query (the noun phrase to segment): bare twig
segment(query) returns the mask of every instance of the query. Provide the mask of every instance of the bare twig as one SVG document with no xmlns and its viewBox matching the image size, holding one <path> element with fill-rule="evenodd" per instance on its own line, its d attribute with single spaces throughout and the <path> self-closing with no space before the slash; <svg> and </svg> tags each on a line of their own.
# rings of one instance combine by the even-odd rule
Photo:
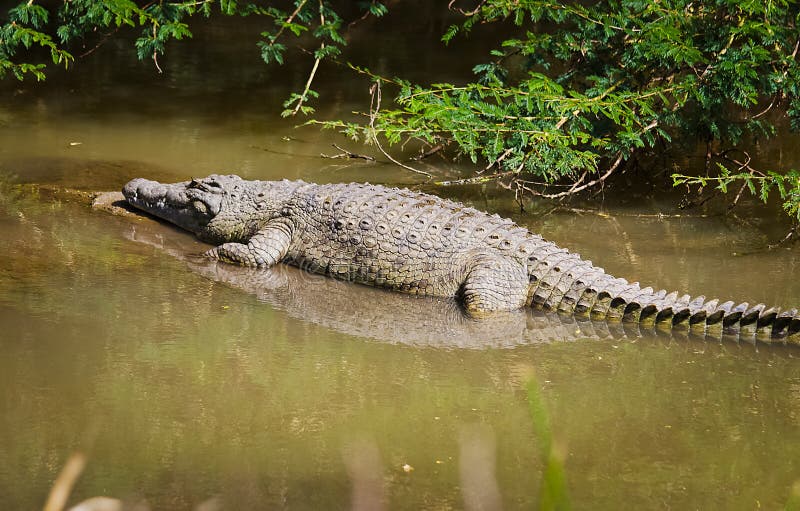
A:
<svg viewBox="0 0 800 511">
<path fill-rule="evenodd" d="M 524 190 L 519 187 L 516 187 L 514 191 L 515 195 L 515 201 L 518 205 L 521 213 L 525 212 L 524 204 L 523 200 L 522 200 L 524 192 Z"/>
<path fill-rule="evenodd" d="M 348 30 L 352 28 L 359 23 L 363 22 L 365 20 L 369 17 L 370 13 L 368 9 L 363 15 L 358 18 L 357 18 L 350 22 L 347 26 Z"/>
<path fill-rule="evenodd" d="M 598 178 L 587 183 L 577 187 L 573 187 L 566 191 L 553 194 L 548 194 L 531 191 L 540 196 L 552 199 L 561 198 L 572 195 L 599 184 L 602 184 L 619 166 L 623 160 L 623 154 L 619 151 L 615 160 L 609 167 L 605 174 Z"/>
<path fill-rule="evenodd" d="M 790 230 L 783 238 L 774 244 L 769 244 L 767 245 L 769 249 L 773 249 L 778 248 L 783 245 L 790 241 L 800 239 L 800 225 L 794 225 Z"/>
<path fill-rule="evenodd" d="M 480 174 L 484 172 L 497 165 L 498 165 L 515 149 L 512 147 L 505 150 L 503 154 L 496 159 L 491 162 L 483 169 L 477 172 Z"/>
<path fill-rule="evenodd" d="M 747 187 L 747 183 L 744 183 L 740 188 L 737 194 L 734 199 L 728 207 L 728 209 L 731 209 L 737 205 L 742 196 L 744 191 Z"/>
<path fill-rule="evenodd" d="M 618 218 L 622 217 L 629 218 L 674 219 L 685 218 L 710 218 L 717 215 L 701 214 L 663 213 L 659 212 L 655 213 L 632 213 L 617 211 L 611 213 L 600 210 L 575 207 L 568 207 L 561 205 L 556 205 L 549 212 L 551 213 L 556 211 L 599 216 L 605 218 L 609 218 L 613 217 Z"/>
<path fill-rule="evenodd" d="M 103 38 L 92 48 L 79 55 L 78 58 L 85 58 L 93 53 L 107 42 L 111 36 L 115 35 L 119 31 L 121 27 L 117 27 L 111 32 L 105 34 Z"/>
<path fill-rule="evenodd" d="M 445 143 L 440 143 L 423 152 L 418 156 L 411 159 L 415 161 L 419 161 L 429 157 L 441 151 L 445 147 Z"/>
<path fill-rule="evenodd" d="M 378 139 L 374 124 L 380 108 L 381 100 L 381 93 L 380 82 L 376 81 L 370 89 L 371 94 L 370 113 L 370 131 L 373 141 L 380 151 L 392 162 L 410 171 L 432 178 L 431 174 L 427 172 L 413 168 L 395 159 L 383 148 Z"/>
<path fill-rule="evenodd" d="M 312 158 L 316 159 L 319 158 L 319 154 L 305 154 L 293 152 L 276 150 L 268 147 L 263 147 L 255 145 L 251 145 L 248 147 L 270 153 L 284 156 L 288 156 L 294 158 Z"/>
<path fill-rule="evenodd" d="M 588 174 L 588 171 L 584 171 L 578 180 L 575 181 L 571 187 L 570 186 L 569 192 L 574 193 L 577 187 L 580 186 L 583 181 L 584 181 Z"/>
<path fill-rule="evenodd" d="M 340 151 L 340 154 L 329 156 L 330 155 L 320 154 L 324 158 L 335 159 L 339 158 L 356 159 L 362 159 L 370 161 L 376 161 L 372 156 L 354 153 L 342 148 L 336 144 L 332 144 L 332 146 Z"/>
<path fill-rule="evenodd" d="M 367 8 L 362 16 L 359 17 L 350 22 L 347 26 L 348 30 L 352 29 L 354 26 L 362 22 L 367 19 L 370 15 L 371 13 L 369 9 L 370 8 Z M 374 0 L 373 1 L 372 3 L 374 4 Z"/>
<path fill-rule="evenodd" d="M 779 97 L 776 97 L 771 101 L 767 107 L 757 114 L 754 115 L 750 117 L 751 120 L 760 118 L 761 117 L 766 114 L 775 106 L 779 99 Z"/>
<path fill-rule="evenodd" d="M 478 13 L 483 6 L 488 0 L 481 0 L 478 4 L 473 10 L 469 11 L 456 7 L 455 9 L 453 6 L 457 0 L 451 0 L 448 4 L 448 10 L 454 10 L 465 16 L 469 17 L 473 16 Z"/>
</svg>

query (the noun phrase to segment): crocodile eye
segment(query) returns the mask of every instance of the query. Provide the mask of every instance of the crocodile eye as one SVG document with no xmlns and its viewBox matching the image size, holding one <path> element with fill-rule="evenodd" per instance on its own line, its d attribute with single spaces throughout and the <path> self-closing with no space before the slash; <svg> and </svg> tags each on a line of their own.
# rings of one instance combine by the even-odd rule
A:
<svg viewBox="0 0 800 511">
<path fill-rule="evenodd" d="M 195 201 L 192 201 L 192 205 L 195 210 L 202 214 L 206 214 L 208 213 L 208 209 L 206 205 L 206 204 L 201 201 L 197 200 L 193 200 Z"/>
</svg>

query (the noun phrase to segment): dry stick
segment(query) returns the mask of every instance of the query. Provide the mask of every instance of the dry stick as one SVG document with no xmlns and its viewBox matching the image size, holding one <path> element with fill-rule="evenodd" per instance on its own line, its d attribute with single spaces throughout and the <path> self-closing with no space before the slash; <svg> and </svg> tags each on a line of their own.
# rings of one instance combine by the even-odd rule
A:
<svg viewBox="0 0 800 511">
<path fill-rule="evenodd" d="M 746 183 L 741 186 L 741 187 L 736 196 L 732 202 L 728 207 L 728 209 L 731 209 L 735 207 L 738 203 L 742 196 L 744 191 L 747 187 L 747 183 Z"/>
<path fill-rule="evenodd" d="M 381 98 L 381 93 L 380 82 L 376 81 L 371 88 L 370 119 L 370 131 L 374 142 L 380 151 L 392 162 L 406 169 L 419 174 L 427 176 L 429 179 L 433 177 L 430 173 L 413 168 L 400 162 L 391 156 L 381 145 L 378 139 L 374 123 L 380 108 Z"/>
<path fill-rule="evenodd" d="M 250 145 L 249 148 L 255 149 L 274 154 L 286 156 L 289 156 L 293 158 L 312 158 L 316 159 L 320 156 L 316 154 L 304 154 L 285 151 L 280 151 L 266 147 L 262 147 L 255 145 Z"/>
<path fill-rule="evenodd" d="M 665 213 L 631 213 L 619 212 L 609 213 L 605 211 L 574 207 L 568 207 L 561 205 L 556 205 L 549 210 L 548 214 L 557 211 L 579 214 L 590 214 L 606 218 L 613 217 L 666 219 L 679 218 L 709 218 L 720 215 L 712 215 L 703 213 L 699 214 Z"/>
<path fill-rule="evenodd" d="M 576 188 L 570 188 L 569 190 L 555 194 L 538 194 L 543 197 L 552 199 L 565 197 L 602 183 L 619 167 L 623 159 L 623 154 L 619 151 L 615 160 L 604 175 L 596 179 Z"/>
<path fill-rule="evenodd" d="M 524 201 L 524 196 L 525 190 L 523 186 L 520 186 L 520 182 L 516 182 L 512 181 L 515 185 L 514 189 L 515 201 L 518 205 L 520 209 L 520 213 L 525 212 Z M 507 188 L 507 189 L 511 189 L 511 182 Z"/>
<path fill-rule="evenodd" d="M 104 37 L 92 48 L 79 55 L 78 58 L 82 59 L 92 54 L 93 53 L 108 41 L 111 36 L 116 34 L 120 29 L 122 27 L 118 27 L 114 30 L 104 35 Z"/>
<path fill-rule="evenodd" d="M 712 159 L 714 155 L 712 149 L 711 141 L 709 139 L 706 144 L 706 152 L 704 166 L 707 178 L 710 172 Z"/>
<path fill-rule="evenodd" d="M 330 156 L 323 154 L 320 155 L 324 158 L 334 159 L 339 158 L 358 159 L 362 159 L 370 161 L 375 161 L 375 158 L 371 156 L 351 152 L 347 150 L 342 148 L 336 144 L 331 145 L 342 153 L 336 155 Z"/>
<path fill-rule="evenodd" d="M 417 156 L 411 159 L 415 161 L 420 161 L 433 155 L 441 151 L 445 146 L 445 144 L 441 143 L 434 146 L 428 150 Z"/>
<path fill-rule="evenodd" d="M 87 460 L 85 455 L 80 452 L 74 452 L 69 458 L 62 469 L 52 487 L 45 505 L 43 511 L 62 511 L 77 480 L 85 468 Z"/>
<path fill-rule="evenodd" d="M 513 147 L 506 149 L 503 154 L 496 159 L 491 162 L 482 170 L 478 171 L 478 175 L 488 170 L 494 166 L 500 164 L 514 149 Z"/>
<path fill-rule="evenodd" d="M 790 230 L 781 240 L 774 244 L 769 244 L 766 246 L 770 249 L 774 249 L 781 246 L 790 240 L 797 235 L 800 230 L 800 226 L 796 226 L 790 229 Z"/>
<path fill-rule="evenodd" d="M 455 10 L 461 14 L 467 17 L 471 17 L 478 13 L 483 6 L 488 0 L 481 0 L 477 6 L 471 11 L 467 11 L 461 8 L 453 8 L 453 4 L 457 1 L 455 0 L 451 0 L 448 4 L 448 10 Z"/>
<path fill-rule="evenodd" d="M 709 201 L 715 197 L 719 194 L 719 190 L 714 189 L 709 195 L 698 201 L 693 201 L 689 200 L 687 205 L 683 206 L 678 209 L 686 209 L 697 208 L 702 206 Z"/>
<path fill-rule="evenodd" d="M 583 182 L 588 175 L 588 170 L 583 172 L 579 179 L 575 181 L 568 191 L 574 193 L 575 189 Z"/>
<path fill-rule="evenodd" d="M 774 98 L 769 104 L 767 107 L 757 114 L 750 117 L 751 121 L 753 119 L 757 119 L 762 116 L 766 114 L 774 107 L 777 102 L 778 98 Z"/>
</svg>

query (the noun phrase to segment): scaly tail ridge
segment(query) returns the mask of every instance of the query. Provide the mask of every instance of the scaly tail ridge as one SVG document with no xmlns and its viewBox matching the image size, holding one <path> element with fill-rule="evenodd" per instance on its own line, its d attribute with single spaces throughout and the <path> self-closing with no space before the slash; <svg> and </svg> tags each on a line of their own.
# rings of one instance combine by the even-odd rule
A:
<svg viewBox="0 0 800 511">
<path fill-rule="evenodd" d="M 602 268 L 598 268 L 563 249 L 544 247 L 546 254 L 529 269 L 531 283 L 528 302 L 531 306 L 598 320 L 613 322 L 636 323 L 657 328 L 687 329 L 693 333 L 711 336 L 734 335 L 742 339 L 755 338 L 762 340 L 781 339 L 800 344 L 800 314 L 797 309 L 784 310 L 759 304 L 752 306 L 746 302 L 738 304 L 728 301 L 722 303 L 717 299 L 706 300 L 704 296 L 693 297 L 640 287 L 639 283 L 632 283 L 606 274 Z"/>
</svg>

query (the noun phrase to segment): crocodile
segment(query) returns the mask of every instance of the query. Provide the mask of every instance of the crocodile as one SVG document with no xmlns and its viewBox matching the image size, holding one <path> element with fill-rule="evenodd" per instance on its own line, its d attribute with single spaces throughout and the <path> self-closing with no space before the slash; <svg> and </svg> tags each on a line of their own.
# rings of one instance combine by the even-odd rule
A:
<svg viewBox="0 0 800 511">
<path fill-rule="evenodd" d="M 138 178 L 126 183 L 122 192 L 129 205 L 189 231 L 215 247 L 206 252 L 207 258 L 262 269 L 282 262 L 331 277 L 412 294 L 456 298 L 469 316 L 480 318 L 498 311 L 509 311 L 527 307 L 611 322 L 635 323 L 662 328 L 684 328 L 696 333 L 722 332 L 765 339 L 784 339 L 794 343 L 800 342 L 800 314 L 797 310 L 688 296 L 647 287 L 607 274 L 603 269 L 507 219 L 429 194 L 371 184 L 315 184 L 302 181 L 250 181 L 235 175 L 216 175 L 170 184 Z"/>
</svg>

